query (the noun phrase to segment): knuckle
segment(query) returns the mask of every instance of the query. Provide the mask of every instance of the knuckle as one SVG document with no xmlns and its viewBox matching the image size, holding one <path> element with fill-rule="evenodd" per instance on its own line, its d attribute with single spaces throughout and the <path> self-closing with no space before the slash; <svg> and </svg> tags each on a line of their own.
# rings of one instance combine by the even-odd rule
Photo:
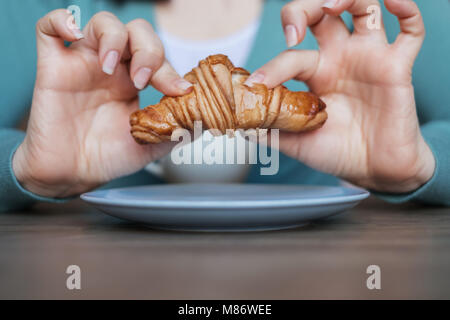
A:
<svg viewBox="0 0 450 320">
<path fill-rule="evenodd" d="M 417 17 L 417 26 L 416 35 L 419 37 L 425 37 L 426 31 L 425 26 L 422 19 L 420 15 L 418 16 Z"/>
<path fill-rule="evenodd" d="M 92 17 L 91 22 L 99 34 L 104 35 L 118 39 L 125 42 L 128 38 L 128 33 L 125 27 L 119 19 L 113 14 L 107 11 L 102 11 L 97 13 Z M 104 21 L 108 19 L 110 21 Z"/>
<path fill-rule="evenodd" d="M 426 34 L 426 31 L 424 27 L 422 26 L 417 30 L 415 35 L 419 38 L 424 38 Z"/>
<path fill-rule="evenodd" d="M 281 17 L 283 21 L 287 19 L 289 19 L 294 15 L 296 10 L 293 2 L 290 3 L 284 6 L 283 7 L 281 11 Z"/>
<path fill-rule="evenodd" d="M 65 16 L 70 16 L 70 13 L 65 9 L 58 9 L 51 11 L 37 21 L 36 25 L 40 25 L 46 23 L 50 20 L 52 20 L 56 18 L 56 17 Z"/>
<path fill-rule="evenodd" d="M 41 18 L 37 21 L 36 26 L 36 30 L 38 30 L 41 25 L 43 25 L 48 17 L 48 15 L 46 16 Z"/>
<path fill-rule="evenodd" d="M 36 33 L 38 33 L 43 29 L 47 29 L 50 25 L 54 25 L 55 23 L 59 23 L 65 19 L 66 18 L 68 18 L 72 15 L 65 9 L 57 9 L 48 13 L 37 21 L 35 25 L 35 29 Z"/>
<path fill-rule="evenodd" d="M 113 18 L 117 17 L 114 14 L 108 11 L 101 11 L 97 13 L 92 17 L 95 18 L 99 18 L 104 17 Z"/>
<path fill-rule="evenodd" d="M 135 54 L 138 54 L 140 51 L 145 57 L 145 59 L 155 70 L 160 68 L 165 60 L 164 53 L 163 51 L 153 47 L 151 48 L 143 48 L 137 51 Z"/>
<path fill-rule="evenodd" d="M 160 66 L 163 64 L 164 60 L 164 52 L 160 50 L 155 50 L 153 49 L 148 52 L 148 53 L 150 60 L 150 61 L 154 61 L 155 64 L 159 66 Z"/>
<path fill-rule="evenodd" d="M 126 41 L 128 39 L 128 35 L 127 31 L 123 28 L 112 28 L 104 32 L 109 37 L 116 39 L 118 39 L 122 41 Z"/>
<path fill-rule="evenodd" d="M 113 19 L 117 20 L 117 17 L 113 14 L 111 12 L 105 11 L 101 11 L 97 13 L 91 18 L 91 22 L 95 23 L 102 20 L 107 19 Z"/>
<path fill-rule="evenodd" d="M 152 31 L 153 29 L 153 28 L 151 24 L 147 21 L 145 19 L 140 18 L 130 21 L 127 26 L 131 28 L 150 28 Z"/>
<path fill-rule="evenodd" d="M 58 16 L 62 15 L 63 16 L 67 16 L 71 15 L 70 11 L 69 11 L 66 9 L 57 9 L 52 11 L 47 15 L 52 16 Z"/>
<path fill-rule="evenodd" d="M 418 6 L 415 2 L 411 1 L 411 5 L 414 11 L 419 15 L 421 15 L 420 10 Z"/>
<path fill-rule="evenodd" d="M 422 15 L 420 10 L 417 4 L 413 2 L 412 4 L 414 9 L 414 11 L 415 13 L 413 17 L 417 26 L 417 32 L 419 36 L 425 35 L 425 27 Z"/>
<path fill-rule="evenodd" d="M 291 8 L 287 5 L 283 6 L 283 7 L 281 11 L 281 16 L 282 20 L 283 20 L 287 19 L 290 14 L 291 10 Z"/>
<path fill-rule="evenodd" d="M 411 18 L 412 25 L 408 28 L 408 33 L 417 38 L 421 38 L 425 37 L 426 32 L 424 24 L 422 19 L 420 15 L 416 15 Z"/>
</svg>

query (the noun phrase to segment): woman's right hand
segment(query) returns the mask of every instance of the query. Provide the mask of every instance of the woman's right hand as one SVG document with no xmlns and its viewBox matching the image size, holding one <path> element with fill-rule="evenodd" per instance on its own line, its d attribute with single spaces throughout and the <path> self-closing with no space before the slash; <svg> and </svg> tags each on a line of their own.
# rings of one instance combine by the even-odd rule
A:
<svg viewBox="0 0 450 320">
<path fill-rule="evenodd" d="M 112 13 L 100 12 L 93 17 L 82 32 L 71 24 L 73 18 L 67 10 L 61 9 L 49 13 L 36 24 L 38 55 L 37 74 L 30 117 L 26 137 L 15 153 L 13 160 L 13 171 L 24 188 L 38 195 L 49 197 L 66 197 L 75 195 L 94 188 L 115 178 L 136 172 L 152 161 L 168 153 L 171 147 L 171 143 L 148 146 L 141 146 L 135 143 L 129 132 L 129 115 L 139 108 L 138 92 L 150 84 L 166 95 L 182 95 L 191 90 L 191 85 L 176 73 L 165 58 L 162 44 L 148 21 L 138 19 L 124 25 Z M 64 47 L 64 41 L 73 42 L 70 47 Z"/>
</svg>

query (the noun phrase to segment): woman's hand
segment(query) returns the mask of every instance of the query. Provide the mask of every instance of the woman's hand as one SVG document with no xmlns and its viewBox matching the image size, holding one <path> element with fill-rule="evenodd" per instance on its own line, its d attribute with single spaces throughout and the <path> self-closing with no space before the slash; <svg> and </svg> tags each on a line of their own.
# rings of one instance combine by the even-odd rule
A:
<svg viewBox="0 0 450 320">
<path fill-rule="evenodd" d="M 280 150 L 316 169 L 338 176 L 358 185 L 380 191 L 398 193 L 413 191 L 428 181 L 434 173 L 435 161 L 431 151 L 421 135 L 417 115 L 411 76 L 414 61 L 421 47 L 425 33 L 420 11 L 414 2 L 409 0 L 386 0 L 385 4 L 388 10 L 398 18 L 401 32 L 393 45 L 388 43 L 383 27 L 371 30 L 368 25 L 369 14 L 366 10 L 372 5 L 380 6 L 377 0 L 341 0 L 333 1 L 299 0 L 286 5 L 281 14 L 288 45 L 292 46 L 303 40 L 308 25 L 319 43 L 320 51 L 287 50 L 254 73 L 248 83 L 261 82 L 273 87 L 292 78 L 305 81 L 309 88 L 326 102 L 329 117 L 323 128 L 313 132 L 302 134 L 280 133 Z M 339 15 L 346 10 L 353 14 L 354 31 L 351 35 Z"/>
<path fill-rule="evenodd" d="M 141 146 L 135 143 L 129 132 L 129 115 L 139 107 L 138 90 L 145 88 L 149 83 L 167 95 L 181 95 L 189 91 L 190 84 L 182 79 L 165 60 L 162 44 L 149 23 L 143 20 L 135 20 L 126 25 L 122 24 L 114 15 L 104 12 L 95 15 L 82 32 L 68 23 L 73 19 L 66 9 L 51 12 L 37 23 L 37 43 L 38 55 L 37 76 L 26 138 L 16 151 L 13 161 L 13 169 L 19 182 L 28 190 L 42 196 L 55 197 L 66 197 L 81 193 L 118 177 L 136 172 L 149 162 L 167 153 L 171 147 L 170 143 L 151 146 Z M 70 47 L 64 47 L 64 40 L 73 42 Z"/>
</svg>

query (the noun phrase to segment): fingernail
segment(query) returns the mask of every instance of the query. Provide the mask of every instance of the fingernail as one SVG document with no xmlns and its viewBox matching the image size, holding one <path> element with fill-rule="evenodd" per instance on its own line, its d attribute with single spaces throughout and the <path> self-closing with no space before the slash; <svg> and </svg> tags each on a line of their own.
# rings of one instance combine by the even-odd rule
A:
<svg viewBox="0 0 450 320">
<path fill-rule="evenodd" d="M 285 28 L 285 34 L 287 46 L 290 48 L 296 45 L 298 41 L 298 36 L 296 27 L 293 25 L 287 25 Z"/>
<path fill-rule="evenodd" d="M 189 82 L 183 79 L 178 80 L 175 84 L 176 86 L 177 87 L 182 90 L 185 91 L 193 86 L 192 85 L 190 82 Z"/>
<path fill-rule="evenodd" d="M 322 4 L 323 9 L 324 8 L 332 8 L 337 4 L 337 0 L 328 0 L 326 1 Z"/>
<path fill-rule="evenodd" d="M 250 87 L 254 85 L 253 84 L 257 83 L 261 83 L 263 82 L 265 77 L 264 76 L 262 73 L 257 72 L 253 74 L 245 81 L 245 83 L 244 84 Z"/>
<path fill-rule="evenodd" d="M 109 75 L 111 75 L 113 74 L 118 62 L 119 57 L 119 53 L 116 51 L 110 51 L 106 56 L 106 57 L 103 64 L 103 72 Z"/>
<path fill-rule="evenodd" d="M 148 83 L 150 79 L 152 72 L 152 70 L 148 68 L 143 68 L 139 69 L 134 78 L 134 84 L 137 89 L 140 90 L 144 89 Z"/>
<path fill-rule="evenodd" d="M 73 29 L 72 31 L 77 40 L 83 39 L 84 37 L 83 33 L 77 28 Z"/>
</svg>

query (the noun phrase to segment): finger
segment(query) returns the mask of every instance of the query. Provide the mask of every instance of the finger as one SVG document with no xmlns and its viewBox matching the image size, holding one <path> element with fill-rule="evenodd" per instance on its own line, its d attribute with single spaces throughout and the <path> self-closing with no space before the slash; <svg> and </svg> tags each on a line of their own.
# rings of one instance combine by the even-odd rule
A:
<svg viewBox="0 0 450 320">
<path fill-rule="evenodd" d="M 159 69 L 156 71 L 151 79 L 151 83 L 154 88 L 163 93 L 170 96 L 177 96 L 185 94 L 191 91 L 193 88 L 191 83 L 180 77 L 167 60 L 165 60 Z"/>
<path fill-rule="evenodd" d="M 180 95 L 188 93 L 192 86 L 191 84 L 179 76 L 178 74 L 165 59 L 163 46 L 159 38 L 152 27 L 150 23 L 142 19 L 138 19 L 129 23 L 127 27 L 129 34 L 129 46 L 132 57 L 130 68 L 130 75 L 137 89 L 141 90 L 145 88 L 150 81 L 156 89 L 168 95 Z"/>
<path fill-rule="evenodd" d="M 313 32 L 319 43 L 326 43 L 326 42 L 336 38 L 342 38 L 349 35 L 349 31 L 340 17 L 335 17 L 327 19 L 323 19 L 326 15 L 321 6 L 322 0 L 298 0 L 289 3 L 282 8 L 281 16 L 283 28 L 285 34 L 287 46 L 290 47 L 294 46 L 303 41 L 306 34 L 307 27 L 311 27 L 311 31 Z"/>
<path fill-rule="evenodd" d="M 341 46 L 346 39 L 350 38 L 351 34 L 342 18 L 339 16 L 324 15 L 321 21 L 317 24 L 309 28 L 315 36 L 317 41 L 320 48 L 324 49 L 328 46 L 332 46 L 339 42 Z"/>
<path fill-rule="evenodd" d="M 126 25 L 129 36 L 129 47 L 132 58 L 130 66 L 130 76 L 134 83 L 136 88 L 140 90 L 144 89 L 148 84 L 153 74 L 159 70 L 165 60 L 163 46 L 160 40 L 150 24 L 146 21 L 142 19 L 136 19 Z"/>
<path fill-rule="evenodd" d="M 383 24 L 380 4 L 378 0 L 326 0 L 323 4 L 323 9 L 326 13 L 337 16 L 341 15 L 344 11 L 348 11 L 353 17 L 354 34 L 361 35 L 371 35 L 387 42 Z"/>
<path fill-rule="evenodd" d="M 400 33 L 394 43 L 394 46 L 401 50 L 404 54 L 409 55 L 414 59 L 419 52 L 425 37 L 425 28 L 422 16 L 418 7 L 413 1 L 397 0 L 385 0 L 385 5 L 388 11 L 398 17 L 400 28 Z"/>
<path fill-rule="evenodd" d="M 94 16 L 85 27 L 84 32 L 86 38 L 82 45 L 98 51 L 99 61 L 102 68 L 103 72 L 109 75 L 113 74 L 124 53 L 128 43 L 128 33 L 124 24 L 114 15 L 108 12 L 101 12 L 94 15 Z M 77 46 L 81 46 L 80 42 Z"/>
<path fill-rule="evenodd" d="M 303 81 L 307 81 L 315 74 L 319 61 L 319 51 L 293 50 L 288 50 L 283 52 L 265 65 L 256 71 L 247 79 L 246 84 L 250 86 L 254 83 L 264 83 L 267 87 L 272 88 L 293 78 Z"/>
<path fill-rule="evenodd" d="M 46 54 L 56 49 L 65 49 L 64 41 L 75 42 L 83 38 L 83 33 L 72 23 L 73 17 L 69 10 L 63 9 L 59 9 L 49 13 L 38 21 L 36 26 L 37 44 L 38 54 L 41 56 Z"/>
</svg>

